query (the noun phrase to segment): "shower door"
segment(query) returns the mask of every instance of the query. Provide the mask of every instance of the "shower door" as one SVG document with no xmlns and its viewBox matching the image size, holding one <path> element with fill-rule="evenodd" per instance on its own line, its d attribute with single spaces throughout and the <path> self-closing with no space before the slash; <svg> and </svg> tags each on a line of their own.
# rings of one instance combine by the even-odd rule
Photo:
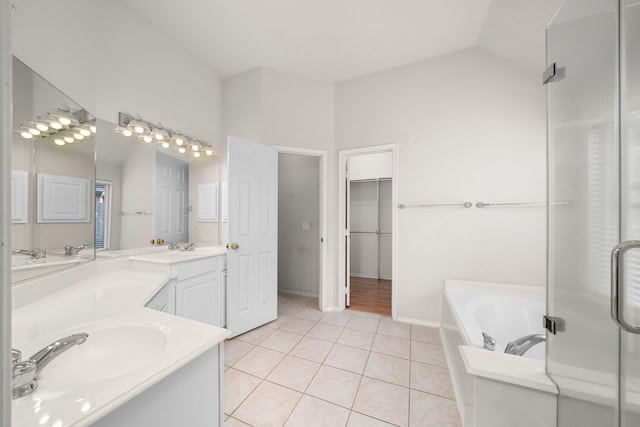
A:
<svg viewBox="0 0 640 427">
<path fill-rule="evenodd" d="M 548 80 L 549 265 L 547 314 L 557 329 L 556 334 L 548 333 L 547 370 L 559 387 L 558 426 L 610 426 L 627 427 L 640 425 L 638 414 L 640 406 L 640 336 L 620 328 L 612 318 L 611 251 L 621 242 L 640 239 L 640 143 L 638 136 L 640 113 L 638 95 L 640 69 L 638 59 L 638 1 L 612 0 L 568 0 L 550 25 L 547 34 L 547 63 L 551 66 L 545 76 Z M 622 276 L 625 292 L 621 292 L 625 317 L 631 324 L 640 325 L 640 249 L 633 249 L 624 254 L 624 270 Z"/>
</svg>

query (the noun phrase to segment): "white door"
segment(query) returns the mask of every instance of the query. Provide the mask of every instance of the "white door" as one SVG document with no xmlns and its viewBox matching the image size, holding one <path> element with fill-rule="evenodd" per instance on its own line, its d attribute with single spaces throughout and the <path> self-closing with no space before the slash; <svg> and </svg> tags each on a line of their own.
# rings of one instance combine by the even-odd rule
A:
<svg viewBox="0 0 640 427">
<path fill-rule="evenodd" d="M 350 307 L 350 285 L 351 263 L 351 235 L 350 228 L 351 206 L 350 202 L 351 194 L 349 171 L 349 158 L 346 162 L 345 195 L 345 207 L 346 211 L 345 213 L 346 217 L 344 238 L 345 250 L 345 276 L 344 280 L 345 284 L 345 307 Z"/>
<path fill-rule="evenodd" d="M 235 137 L 228 136 L 229 192 L 229 242 L 227 276 L 227 327 L 231 332 L 231 336 L 238 335 L 277 319 L 277 204 L 278 162 L 277 151 L 272 148 Z"/>
<path fill-rule="evenodd" d="M 154 239 L 160 238 L 167 242 L 186 242 L 188 238 L 188 163 L 182 160 L 156 152 L 155 159 L 154 203 Z"/>
</svg>

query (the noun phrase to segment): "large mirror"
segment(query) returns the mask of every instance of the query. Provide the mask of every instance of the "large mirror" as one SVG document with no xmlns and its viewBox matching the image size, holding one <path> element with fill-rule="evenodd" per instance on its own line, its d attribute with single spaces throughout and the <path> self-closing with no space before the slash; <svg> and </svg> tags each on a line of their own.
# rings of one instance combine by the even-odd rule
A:
<svg viewBox="0 0 640 427">
<path fill-rule="evenodd" d="M 100 130 L 97 136 L 96 205 L 96 246 L 98 258 L 130 254 L 134 250 L 159 250 L 169 243 L 192 242 L 202 245 L 219 245 L 220 205 L 221 191 L 219 183 L 220 163 L 218 156 L 202 156 L 198 158 L 180 153 L 172 148 L 165 148 L 155 142 L 147 143 L 134 136 L 125 136 L 118 125 L 99 119 L 97 123 Z"/>
<path fill-rule="evenodd" d="M 82 108 L 14 57 L 13 66 L 13 115 L 12 158 L 12 282 L 18 282 L 94 259 L 95 206 L 94 201 L 96 130 L 95 119 Z"/>
</svg>

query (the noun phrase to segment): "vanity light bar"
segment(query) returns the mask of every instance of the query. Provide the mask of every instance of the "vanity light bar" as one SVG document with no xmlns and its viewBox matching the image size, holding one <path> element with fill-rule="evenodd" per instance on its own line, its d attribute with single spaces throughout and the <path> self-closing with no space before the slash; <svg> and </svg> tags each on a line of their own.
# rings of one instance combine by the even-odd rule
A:
<svg viewBox="0 0 640 427">
<path fill-rule="evenodd" d="M 184 135 L 179 129 L 175 131 L 163 127 L 161 123 L 156 124 L 143 120 L 140 115 L 132 116 L 125 113 L 119 113 L 118 126 L 115 131 L 125 136 L 135 136 L 140 140 L 149 143 L 154 142 L 160 144 L 163 148 L 176 150 L 182 154 L 190 154 L 197 158 L 203 153 L 207 156 L 212 156 L 216 154 L 211 145 L 195 140 Z"/>
<path fill-rule="evenodd" d="M 25 139 L 29 139 L 43 142 L 50 141 L 58 145 L 63 145 L 83 140 L 89 137 L 97 131 L 96 127 L 86 110 L 82 110 L 72 111 L 67 105 L 63 105 L 58 108 L 52 109 L 49 113 L 42 116 L 37 116 L 33 119 L 22 124 L 18 132 Z"/>
</svg>

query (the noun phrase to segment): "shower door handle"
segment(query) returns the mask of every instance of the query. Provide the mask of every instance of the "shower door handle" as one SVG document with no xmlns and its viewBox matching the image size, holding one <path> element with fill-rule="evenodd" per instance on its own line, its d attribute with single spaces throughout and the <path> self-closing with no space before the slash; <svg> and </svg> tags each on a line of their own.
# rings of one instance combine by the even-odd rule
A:
<svg viewBox="0 0 640 427">
<path fill-rule="evenodd" d="M 619 327 L 626 331 L 631 333 L 640 334 L 640 326 L 633 325 L 626 320 L 624 316 L 625 301 L 626 295 L 626 287 L 624 274 L 625 268 L 625 258 L 626 252 L 632 249 L 640 248 L 640 241 L 636 240 L 630 240 L 618 244 L 613 250 L 611 256 L 611 313 L 613 320 L 617 323 Z"/>
</svg>

